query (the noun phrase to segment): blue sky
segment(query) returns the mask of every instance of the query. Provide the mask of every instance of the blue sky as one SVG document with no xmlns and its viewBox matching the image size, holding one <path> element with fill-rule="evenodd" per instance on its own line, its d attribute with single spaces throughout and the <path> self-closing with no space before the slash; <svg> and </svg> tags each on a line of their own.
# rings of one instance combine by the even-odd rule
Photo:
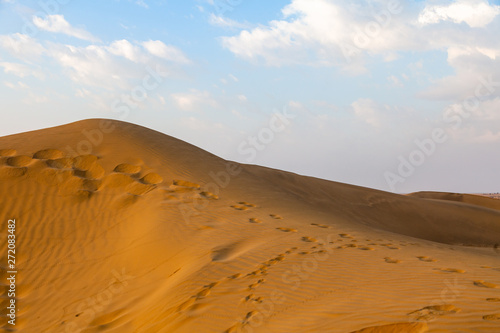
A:
<svg viewBox="0 0 500 333">
<path fill-rule="evenodd" d="M 327 179 L 401 193 L 422 190 L 469 192 L 500 192 L 499 168 L 500 117 L 500 2 L 487 0 L 429 1 L 382 0 L 370 1 L 318 0 L 258 1 L 234 0 L 151 1 L 121 0 L 84 1 L 56 0 L 24 1 L 0 0 L 0 95 L 4 120 L 0 124 L 0 136 L 96 117 L 120 119 L 146 126 L 187 141 L 227 159 L 263 165 Z"/>
</svg>

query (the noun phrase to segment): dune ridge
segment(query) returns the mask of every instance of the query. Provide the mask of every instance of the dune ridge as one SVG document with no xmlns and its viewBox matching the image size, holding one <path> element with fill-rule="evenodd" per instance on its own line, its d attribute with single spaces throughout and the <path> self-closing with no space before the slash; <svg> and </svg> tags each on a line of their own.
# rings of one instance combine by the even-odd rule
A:
<svg viewBox="0 0 500 333">
<path fill-rule="evenodd" d="M 91 119 L 56 127 L 13 135 L 0 138 L 0 188 L 4 203 L 0 209 L 3 221 L 15 218 L 18 223 L 18 276 L 16 296 L 19 307 L 16 327 L 3 325 L 3 331 L 40 332 L 457 332 L 499 332 L 500 254 L 493 248 L 500 242 L 500 213 L 497 202 L 462 194 L 420 193 L 405 196 L 295 174 L 263 167 L 229 162 L 187 143 L 141 126 L 113 120 Z M 6 243 L 2 242 L 2 275 L 6 274 Z M 2 308 L 6 303 L 6 285 L 2 284 Z M 7 231 L 5 222 L 0 231 L 5 240 Z"/>
</svg>

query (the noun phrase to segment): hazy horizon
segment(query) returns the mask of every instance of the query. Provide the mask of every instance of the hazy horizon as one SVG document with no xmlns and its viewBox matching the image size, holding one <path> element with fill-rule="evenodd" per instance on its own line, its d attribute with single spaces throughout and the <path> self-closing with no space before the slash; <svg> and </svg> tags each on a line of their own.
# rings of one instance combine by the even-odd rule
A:
<svg viewBox="0 0 500 333">
<path fill-rule="evenodd" d="M 449 1 L 366 1 L 296 0 L 267 2 L 216 0 L 200 0 L 172 3 L 165 1 L 126 1 L 80 2 L 63 0 L 33 1 L 1 0 L 0 5 L 0 93 L 3 103 L 3 120 L 0 126 L 0 136 L 60 125 L 88 118 L 109 118 L 122 120 L 157 130 L 200 147 L 223 158 L 243 163 L 256 164 L 321 178 L 399 193 L 427 190 L 476 193 L 499 192 L 500 188 L 498 147 L 500 138 L 500 1 L 469 0 Z"/>
</svg>

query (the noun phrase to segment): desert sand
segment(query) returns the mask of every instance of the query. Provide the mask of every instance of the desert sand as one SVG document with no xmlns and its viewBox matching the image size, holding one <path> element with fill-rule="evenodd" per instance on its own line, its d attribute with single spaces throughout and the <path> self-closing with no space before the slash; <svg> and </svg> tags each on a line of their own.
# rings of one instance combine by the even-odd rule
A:
<svg viewBox="0 0 500 333">
<path fill-rule="evenodd" d="M 430 192 L 401 195 L 308 177 L 258 166 L 228 162 L 199 148 L 156 131 L 124 122 L 94 119 L 0 138 L 1 244 L 2 327 L 4 332 L 361 332 L 500 332 L 500 249 L 494 247 L 500 242 L 500 200 L 480 196 Z M 7 222 L 16 219 L 16 326 L 8 324 L 5 309 L 9 303 L 7 275 Z"/>
</svg>

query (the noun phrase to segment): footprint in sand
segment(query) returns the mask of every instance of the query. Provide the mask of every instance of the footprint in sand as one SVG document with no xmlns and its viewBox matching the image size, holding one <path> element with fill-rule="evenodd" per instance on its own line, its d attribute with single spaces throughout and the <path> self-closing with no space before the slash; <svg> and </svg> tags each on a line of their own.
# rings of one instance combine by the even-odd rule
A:
<svg viewBox="0 0 500 333">
<path fill-rule="evenodd" d="M 143 184 L 152 185 L 157 185 L 163 182 L 163 178 L 158 174 L 153 172 L 147 174 L 140 179 Z"/>
<path fill-rule="evenodd" d="M 247 210 L 248 210 L 248 207 L 244 205 L 231 205 L 230 207 L 235 209 L 238 210 L 242 210 L 240 211 Z"/>
<path fill-rule="evenodd" d="M 257 206 L 254 204 L 249 203 L 244 201 L 241 202 L 239 202 L 237 203 L 239 204 L 230 206 L 231 207 L 237 210 L 248 210 L 249 208 L 253 208 Z"/>
<path fill-rule="evenodd" d="M 391 258 L 390 257 L 386 257 L 384 258 L 386 263 L 392 263 L 396 264 L 401 262 L 400 260 Z"/>
<path fill-rule="evenodd" d="M 339 236 L 341 236 L 339 237 L 353 239 L 353 236 L 349 235 L 351 234 L 344 233 L 339 234 Z"/>
<path fill-rule="evenodd" d="M 19 177 L 24 176 L 27 172 L 27 167 L 15 167 L 5 166 L 0 168 L 0 179 L 10 179 Z"/>
<path fill-rule="evenodd" d="M 238 273 L 231 275 L 226 278 L 230 279 L 236 279 L 242 276 L 242 275 L 241 273 Z"/>
<path fill-rule="evenodd" d="M 275 229 L 285 232 L 297 232 L 297 230 L 292 228 L 287 228 L 279 227 Z"/>
<path fill-rule="evenodd" d="M 255 218 L 250 218 L 249 221 L 251 223 L 261 223 L 263 222 L 259 219 Z"/>
<path fill-rule="evenodd" d="M 284 218 L 279 215 L 273 214 L 268 215 L 274 219 L 282 219 Z"/>
<path fill-rule="evenodd" d="M 360 330 L 349 332 L 352 333 L 380 333 L 385 332 L 418 333 L 422 333 L 428 331 L 428 327 L 426 323 L 394 323 L 386 325 L 378 326 L 373 326 L 364 328 Z"/>
<path fill-rule="evenodd" d="M 321 224 L 315 223 L 311 223 L 311 225 L 316 226 L 322 228 L 329 228 L 329 226 Z"/>
<path fill-rule="evenodd" d="M 279 255 L 264 262 L 263 262 L 259 268 L 260 269 L 266 269 L 271 266 L 276 264 L 279 262 L 283 261 L 285 257 L 285 254 L 279 254 Z"/>
<path fill-rule="evenodd" d="M 43 150 L 37 151 L 33 156 L 34 159 L 42 159 L 51 160 L 60 159 L 64 157 L 64 153 L 62 151 L 55 149 L 45 149 Z"/>
<path fill-rule="evenodd" d="M 246 206 L 250 208 L 256 207 L 256 205 L 254 204 L 243 201 L 239 202 L 238 203 L 238 204 Z"/>
<path fill-rule="evenodd" d="M 305 236 L 301 238 L 302 241 L 307 242 L 317 242 L 317 239 L 313 238 L 314 237 Z"/>
<path fill-rule="evenodd" d="M 8 157 L 6 161 L 6 163 L 8 166 L 15 167 L 25 167 L 31 164 L 33 160 L 32 157 L 25 155 L 18 155 L 16 156 Z"/>
<path fill-rule="evenodd" d="M 106 171 L 97 162 L 98 158 L 97 156 L 88 154 L 89 155 L 80 155 L 74 158 L 73 159 L 73 171 L 74 175 L 81 178 L 94 179 L 99 179 L 103 177 Z"/>
<path fill-rule="evenodd" d="M 417 257 L 420 261 L 427 262 L 435 262 L 438 260 L 425 256 L 419 256 Z"/>
<path fill-rule="evenodd" d="M 362 246 L 358 247 L 358 249 L 366 251 L 371 251 L 375 250 L 374 248 L 366 246 Z"/>
<path fill-rule="evenodd" d="M 483 316 L 483 320 L 493 321 L 500 320 L 500 313 L 496 313 L 498 314 L 492 314 Z"/>
<path fill-rule="evenodd" d="M 131 175 L 136 175 L 140 173 L 141 169 L 141 167 L 137 165 L 133 165 L 125 163 L 123 163 L 116 166 L 113 171 L 119 173 Z"/>
<path fill-rule="evenodd" d="M 47 166 L 54 169 L 69 169 L 72 167 L 73 163 L 72 159 L 68 158 L 61 158 L 57 159 L 51 159 L 46 161 Z"/>
<path fill-rule="evenodd" d="M 412 317 L 412 320 L 419 321 L 429 321 L 434 319 L 437 317 L 445 315 L 457 313 L 462 310 L 451 304 L 443 304 L 441 305 L 428 306 L 412 312 L 408 313 L 409 316 Z"/>
<path fill-rule="evenodd" d="M 200 196 L 204 198 L 209 199 L 218 200 L 219 198 L 219 196 L 210 192 L 206 191 L 202 191 L 201 193 L 200 191 Z"/>
<path fill-rule="evenodd" d="M 200 185 L 196 183 L 191 182 L 183 180 L 173 180 L 173 185 L 177 186 L 186 187 L 184 188 L 199 189 L 200 187 Z"/>
<path fill-rule="evenodd" d="M 247 274 L 246 276 L 256 276 L 267 275 L 267 267 L 262 267 L 258 269 Z"/>
<path fill-rule="evenodd" d="M 465 273 L 465 270 L 452 268 L 435 268 L 435 270 L 439 270 L 440 272 L 449 273 Z"/>
<path fill-rule="evenodd" d="M 482 280 L 477 280 L 473 282 L 474 284 L 475 285 L 479 287 L 489 288 L 493 288 L 495 289 L 500 288 L 499 286 L 493 283 L 486 282 Z"/>
<path fill-rule="evenodd" d="M 249 285 L 248 286 L 249 289 L 252 290 L 256 288 L 265 282 L 265 279 L 259 279 L 258 281 Z"/>
<path fill-rule="evenodd" d="M 491 302 L 500 302 L 500 298 L 487 298 L 486 301 Z"/>
<path fill-rule="evenodd" d="M 384 244 L 380 244 L 381 246 L 388 247 L 386 248 L 393 250 L 397 250 L 401 248 L 397 246 L 396 246 L 391 243 L 386 243 Z"/>
<path fill-rule="evenodd" d="M 257 303 L 259 304 L 263 302 L 263 297 L 255 297 L 255 295 L 253 294 L 248 294 L 244 299 L 245 302 L 252 302 Z"/>
<path fill-rule="evenodd" d="M 194 297 L 196 300 L 207 297 L 211 292 L 212 289 L 219 284 L 221 283 L 219 282 L 214 282 L 204 286 Z"/>
</svg>

